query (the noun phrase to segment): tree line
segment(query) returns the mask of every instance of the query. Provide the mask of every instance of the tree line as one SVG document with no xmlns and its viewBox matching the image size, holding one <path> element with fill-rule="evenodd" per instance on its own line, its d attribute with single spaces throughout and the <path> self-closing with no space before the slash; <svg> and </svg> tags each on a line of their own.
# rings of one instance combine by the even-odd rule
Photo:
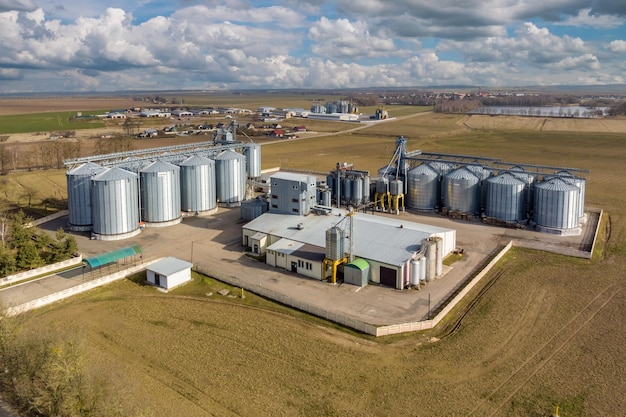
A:
<svg viewBox="0 0 626 417">
<path fill-rule="evenodd" d="M 71 235 L 66 233 L 60 227 L 53 238 L 36 227 L 28 227 L 32 220 L 20 210 L 14 214 L 0 214 L 0 276 L 4 277 L 17 272 L 36 268 L 68 259 L 74 256 L 79 251 L 75 238 Z"/>
</svg>

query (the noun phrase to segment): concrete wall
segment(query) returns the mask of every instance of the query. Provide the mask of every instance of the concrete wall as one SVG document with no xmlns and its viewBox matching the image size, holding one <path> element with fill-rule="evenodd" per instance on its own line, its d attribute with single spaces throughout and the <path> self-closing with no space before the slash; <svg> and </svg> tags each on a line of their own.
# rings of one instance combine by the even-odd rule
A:
<svg viewBox="0 0 626 417">
<path fill-rule="evenodd" d="M 67 289 L 57 293 L 51 294 L 30 302 L 7 309 L 6 314 L 10 316 L 18 314 L 38 308 L 72 296 L 115 281 L 122 279 L 143 269 L 148 265 L 156 261 L 157 260 L 150 260 L 129 268 L 104 277 L 99 278 Z"/>
<path fill-rule="evenodd" d="M 4 285 L 10 283 L 15 283 L 29 279 L 38 276 L 50 273 L 54 271 L 60 270 L 68 267 L 77 265 L 81 263 L 83 258 L 82 254 L 77 257 L 72 258 L 64 261 L 34 269 L 22 272 L 12 275 L 0 279 L 0 285 Z"/>
<path fill-rule="evenodd" d="M 169 290 L 179 286 L 191 280 L 191 268 L 186 268 L 186 269 L 165 277 L 165 288 Z"/>
</svg>

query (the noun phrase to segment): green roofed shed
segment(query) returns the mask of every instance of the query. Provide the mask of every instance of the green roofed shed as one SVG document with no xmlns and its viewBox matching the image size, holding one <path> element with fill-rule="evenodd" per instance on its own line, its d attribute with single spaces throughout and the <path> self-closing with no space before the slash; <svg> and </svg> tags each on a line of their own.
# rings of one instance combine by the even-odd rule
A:
<svg viewBox="0 0 626 417">
<path fill-rule="evenodd" d="M 123 259 L 143 253 L 140 245 L 134 244 L 129 246 L 89 258 L 83 260 L 83 263 L 89 265 L 91 269 L 97 268 L 103 266 L 113 263 L 121 259 Z"/>
<path fill-rule="evenodd" d="M 363 287 L 367 285 L 369 281 L 370 269 L 370 264 L 364 259 L 360 258 L 356 258 L 355 260 L 345 265 L 344 270 L 344 283 L 347 283 Z"/>
</svg>

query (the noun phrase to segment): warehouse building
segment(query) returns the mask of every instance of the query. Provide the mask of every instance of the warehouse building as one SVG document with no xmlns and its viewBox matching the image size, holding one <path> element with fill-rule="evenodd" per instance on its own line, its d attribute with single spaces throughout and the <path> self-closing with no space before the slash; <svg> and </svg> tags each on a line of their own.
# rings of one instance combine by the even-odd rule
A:
<svg viewBox="0 0 626 417">
<path fill-rule="evenodd" d="M 285 269 L 311 278 L 323 280 L 331 278 L 327 264 L 329 260 L 329 242 L 327 231 L 332 230 L 339 230 L 343 232 L 338 245 L 342 248 L 340 258 L 349 253 L 351 247 L 355 248 L 352 258 L 362 259 L 353 266 L 367 274 L 367 281 L 403 290 L 414 283 L 419 273 L 420 263 L 427 264 L 428 250 L 432 243 L 432 255 L 433 263 L 428 280 L 442 276 L 442 260 L 456 248 L 456 230 L 409 222 L 399 219 L 360 213 L 355 213 L 346 217 L 346 211 L 316 206 L 308 216 L 298 216 L 271 212 L 265 213 L 242 227 L 242 244 L 253 249 L 258 254 L 266 254 L 266 264 Z M 339 273 L 343 272 L 348 256 L 338 267 Z M 352 283 L 361 282 L 361 278 L 349 278 Z M 351 220 L 347 217 L 352 217 L 352 226 L 348 227 Z M 353 230 L 353 236 L 349 235 L 349 229 Z M 352 277 L 354 271 L 349 271 Z"/>
<path fill-rule="evenodd" d="M 316 196 L 316 176 L 285 172 L 278 172 L 270 177 L 271 192 L 270 205 L 269 211 L 278 213 L 302 215 L 307 215 L 315 204 Z"/>
</svg>

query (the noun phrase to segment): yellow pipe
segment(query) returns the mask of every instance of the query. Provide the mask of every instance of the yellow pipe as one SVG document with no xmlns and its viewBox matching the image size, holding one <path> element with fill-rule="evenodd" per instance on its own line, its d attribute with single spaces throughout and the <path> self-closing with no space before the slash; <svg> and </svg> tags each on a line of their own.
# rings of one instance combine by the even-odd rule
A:
<svg viewBox="0 0 626 417">
<path fill-rule="evenodd" d="M 325 258 L 323 262 L 323 279 L 325 279 L 326 271 L 327 266 L 329 266 L 329 264 L 332 269 L 331 276 L 331 283 L 336 284 L 337 266 L 340 264 L 344 264 L 348 261 L 347 257 L 343 257 L 343 258 L 336 260 Z"/>
</svg>

